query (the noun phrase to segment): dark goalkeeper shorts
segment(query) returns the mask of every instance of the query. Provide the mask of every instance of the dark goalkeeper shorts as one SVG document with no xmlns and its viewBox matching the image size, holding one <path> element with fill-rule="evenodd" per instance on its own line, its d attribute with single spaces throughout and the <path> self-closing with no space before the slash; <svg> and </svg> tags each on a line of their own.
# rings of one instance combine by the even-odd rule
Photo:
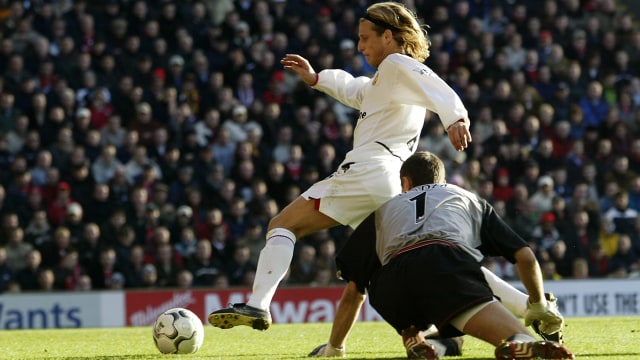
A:
<svg viewBox="0 0 640 360">
<path fill-rule="evenodd" d="M 446 337 L 458 336 L 463 334 L 449 324 L 452 319 L 475 306 L 491 300 L 494 296 L 483 275 L 480 264 L 468 254 L 453 246 L 438 244 L 431 244 L 400 254 L 376 272 L 372 279 L 369 291 L 370 303 L 382 317 L 396 329 L 398 333 L 412 325 L 423 331 L 432 323 L 439 329 L 441 336 Z"/>
</svg>

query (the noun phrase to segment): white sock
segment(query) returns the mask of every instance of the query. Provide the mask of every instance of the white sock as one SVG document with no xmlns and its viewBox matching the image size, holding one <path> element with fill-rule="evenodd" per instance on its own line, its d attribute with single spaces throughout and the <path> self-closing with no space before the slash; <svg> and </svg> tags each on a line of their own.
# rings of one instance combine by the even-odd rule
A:
<svg viewBox="0 0 640 360">
<path fill-rule="evenodd" d="M 515 315 L 521 317 L 525 315 L 527 308 L 528 295 L 520 291 L 493 273 L 485 267 L 481 267 L 487 282 L 495 295 L 499 297 L 503 305 L 511 312 Z"/>
<path fill-rule="evenodd" d="M 269 311 L 270 304 L 280 281 L 284 278 L 292 260 L 296 240 L 296 236 L 289 230 L 282 228 L 276 228 L 269 231 L 266 236 L 266 245 L 261 251 L 258 262 L 255 277 L 253 284 L 253 291 L 246 305 Z"/>
</svg>

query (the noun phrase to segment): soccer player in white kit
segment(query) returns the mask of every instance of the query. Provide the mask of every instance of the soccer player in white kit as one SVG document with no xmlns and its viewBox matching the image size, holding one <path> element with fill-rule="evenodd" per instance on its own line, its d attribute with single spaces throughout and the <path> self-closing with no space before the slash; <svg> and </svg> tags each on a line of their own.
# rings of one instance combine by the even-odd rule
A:
<svg viewBox="0 0 640 360">
<path fill-rule="evenodd" d="M 308 85 L 333 97 L 344 104 L 360 111 L 353 137 L 353 147 L 333 175 L 313 185 L 272 219 L 268 226 L 266 244 L 259 257 L 251 296 L 247 302 L 212 312 L 207 319 L 214 326 L 227 329 L 237 325 L 244 325 L 265 331 L 271 323 L 269 307 L 278 285 L 285 275 L 292 260 L 296 239 L 317 231 L 342 224 L 354 228 L 374 210 L 402 190 L 398 174 L 403 161 L 415 152 L 427 110 L 438 114 L 453 146 L 461 152 L 471 141 L 468 114 L 460 98 L 445 82 L 423 63 L 429 55 L 429 42 L 426 37 L 426 32 L 413 13 L 401 4 L 393 2 L 384 2 L 369 6 L 359 25 L 358 49 L 377 71 L 373 77 L 354 77 L 344 70 L 328 69 L 316 73 L 307 60 L 299 55 L 288 54 L 281 61 L 285 69 L 296 73 Z"/>
</svg>

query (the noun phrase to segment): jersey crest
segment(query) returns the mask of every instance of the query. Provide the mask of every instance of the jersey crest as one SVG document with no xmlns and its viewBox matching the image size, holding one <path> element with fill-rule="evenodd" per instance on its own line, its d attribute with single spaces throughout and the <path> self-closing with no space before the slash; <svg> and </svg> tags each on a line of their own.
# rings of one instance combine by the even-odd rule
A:
<svg viewBox="0 0 640 360">
<path fill-rule="evenodd" d="M 417 67 L 411 70 L 414 72 L 416 72 L 420 74 L 421 75 L 427 75 L 432 73 L 433 72 L 429 69 L 425 67 Z"/>
</svg>

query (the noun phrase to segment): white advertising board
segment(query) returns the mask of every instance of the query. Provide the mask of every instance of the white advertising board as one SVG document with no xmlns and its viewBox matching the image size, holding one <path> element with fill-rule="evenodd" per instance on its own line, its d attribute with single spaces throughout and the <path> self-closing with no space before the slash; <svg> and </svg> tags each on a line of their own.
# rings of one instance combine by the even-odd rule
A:
<svg viewBox="0 0 640 360">
<path fill-rule="evenodd" d="M 124 326 L 125 315 L 124 292 L 55 293 L 41 293 L 7 294 L 0 295 L 0 329 L 62 328 L 99 327 L 115 327 Z"/>
<path fill-rule="evenodd" d="M 595 279 L 593 280 L 573 280 L 545 281 L 545 291 L 554 293 L 557 298 L 560 311 L 566 317 L 613 316 L 640 316 L 640 279 Z M 521 283 L 512 283 L 518 288 L 523 289 Z"/>
</svg>

